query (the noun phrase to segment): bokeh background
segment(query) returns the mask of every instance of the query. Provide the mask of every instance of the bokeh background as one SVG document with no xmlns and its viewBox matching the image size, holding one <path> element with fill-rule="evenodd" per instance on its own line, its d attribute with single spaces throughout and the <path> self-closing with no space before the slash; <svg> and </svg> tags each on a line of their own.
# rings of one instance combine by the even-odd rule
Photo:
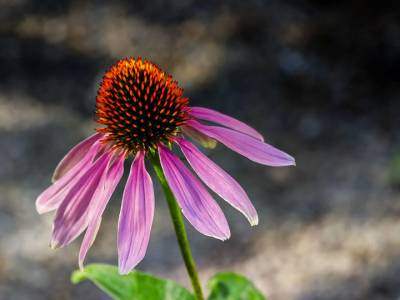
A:
<svg viewBox="0 0 400 300">
<path fill-rule="evenodd" d="M 148 58 L 173 75 L 183 87 L 192 104 L 210 107 L 246 121 L 265 134 L 267 141 L 295 156 L 298 164 L 295 168 L 270 168 L 257 165 L 219 145 L 214 151 L 205 152 L 237 178 L 254 202 L 260 216 L 260 225 L 252 229 L 240 214 L 220 201 L 229 219 L 232 231 L 232 239 L 222 242 L 205 237 L 188 227 L 194 254 L 199 266 L 203 282 L 217 271 L 236 271 L 247 275 L 271 299 L 325 300 L 338 299 L 400 299 L 400 75 L 400 7 L 393 2 L 292 0 L 202 1 L 181 0 L 167 1 L 58 1 L 0 0 L 0 299 L 16 300 L 63 299 L 109 299 L 88 282 L 73 287 L 69 280 L 70 273 L 77 267 L 78 241 L 64 249 L 53 251 L 48 247 L 53 214 L 38 216 L 34 207 L 35 197 L 49 185 L 53 169 L 68 149 L 93 131 L 95 95 L 103 72 L 119 58 L 131 56 Z M 189 287 L 160 186 L 156 186 L 156 213 L 149 249 L 138 269 L 176 280 Z M 116 263 L 116 230 L 121 194 L 121 184 L 106 213 L 97 239 L 86 261 Z"/>
</svg>

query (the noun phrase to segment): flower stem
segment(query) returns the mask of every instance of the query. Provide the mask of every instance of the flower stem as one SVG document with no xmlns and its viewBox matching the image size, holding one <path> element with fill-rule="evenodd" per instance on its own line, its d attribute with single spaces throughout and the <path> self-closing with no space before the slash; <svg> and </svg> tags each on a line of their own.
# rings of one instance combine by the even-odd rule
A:
<svg viewBox="0 0 400 300">
<path fill-rule="evenodd" d="M 197 300 L 204 300 L 204 298 L 195 262 L 192 256 L 190 247 L 181 211 L 169 186 L 164 175 L 157 153 L 150 156 L 155 171 L 162 187 L 167 201 L 170 213 L 176 234 L 179 246 L 184 260 L 187 271 L 191 280 L 195 295 Z"/>
</svg>

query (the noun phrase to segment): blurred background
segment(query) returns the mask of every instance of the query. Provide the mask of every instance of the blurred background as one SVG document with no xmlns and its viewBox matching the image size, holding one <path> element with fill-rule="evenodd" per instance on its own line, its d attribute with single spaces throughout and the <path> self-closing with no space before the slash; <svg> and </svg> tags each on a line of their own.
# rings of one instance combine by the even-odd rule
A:
<svg viewBox="0 0 400 300">
<path fill-rule="evenodd" d="M 202 1 L 181 0 L 167 1 L 58 1 L 0 0 L 0 299 L 16 300 L 57 299 L 109 299 L 89 282 L 74 286 L 69 282 L 70 273 L 77 268 L 78 240 L 68 247 L 54 251 L 48 247 L 53 214 L 39 216 L 34 208 L 35 197 L 49 185 L 53 169 L 68 149 L 93 131 L 96 92 L 103 72 L 119 58 L 130 56 L 148 58 L 175 77 L 193 104 L 209 107 L 246 121 L 265 135 L 266 140 L 296 157 L 298 166 L 294 168 L 273 168 L 257 165 L 219 145 L 215 150 L 206 152 L 237 179 L 247 191 L 260 215 L 260 226 L 251 228 L 242 215 L 221 201 L 232 229 L 232 239 L 222 242 L 205 237 L 188 227 L 194 254 L 199 266 L 203 283 L 216 271 L 236 271 L 247 275 L 271 299 L 323 300 L 338 299 L 400 299 L 400 99 L 400 6 L 390 2 L 292 0 Z M 189 286 L 164 199 L 157 184 L 156 189 L 156 213 L 148 253 L 138 269 L 179 281 L 182 285 Z M 122 186 L 121 183 L 105 215 L 98 237 L 86 261 L 116 263 L 116 233 Z"/>
</svg>

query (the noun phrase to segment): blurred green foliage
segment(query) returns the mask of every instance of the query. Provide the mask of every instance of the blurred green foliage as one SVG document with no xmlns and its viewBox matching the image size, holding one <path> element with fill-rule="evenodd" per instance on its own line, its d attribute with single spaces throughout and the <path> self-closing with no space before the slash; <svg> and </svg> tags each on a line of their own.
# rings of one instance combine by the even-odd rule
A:
<svg viewBox="0 0 400 300">
<path fill-rule="evenodd" d="M 394 184 L 395 185 L 400 185 L 400 152 L 393 157 L 390 163 L 389 172 L 389 177 L 390 183 Z"/>
</svg>

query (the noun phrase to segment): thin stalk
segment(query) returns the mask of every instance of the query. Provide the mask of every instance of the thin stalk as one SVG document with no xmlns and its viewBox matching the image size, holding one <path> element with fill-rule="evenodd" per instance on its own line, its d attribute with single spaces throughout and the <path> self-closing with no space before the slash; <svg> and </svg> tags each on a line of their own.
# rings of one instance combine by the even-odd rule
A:
<svg viewBox="0 0 400 300">
<path fill-rule="evenodd" d="M 185 265 L 193 287 L 195 295 L 197 300 L 204 300 L 204 298 L 195 262 L 192 256 L 190 247 L 184 223 L 183 217 L 181 211 L 169 186 L 164 175 L 157 153 L 150 156 L 155 171 L 164 192 L 168 205 L 178 242 L 184 261 Z"/>
</svg>

